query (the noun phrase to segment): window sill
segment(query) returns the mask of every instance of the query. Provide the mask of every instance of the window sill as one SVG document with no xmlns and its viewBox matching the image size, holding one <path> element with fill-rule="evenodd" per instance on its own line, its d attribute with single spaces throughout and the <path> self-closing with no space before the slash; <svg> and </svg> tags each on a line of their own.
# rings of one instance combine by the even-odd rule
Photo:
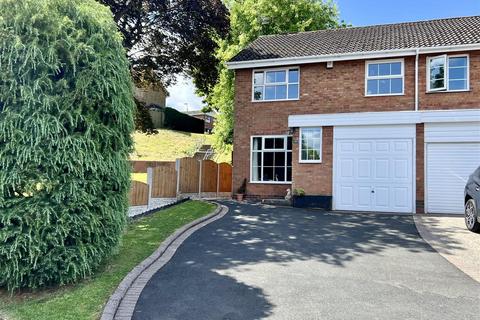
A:
<svg viewBox="0 0 480 320">
<path fill-rule="evenodd" d="M 322 163 L 322 160 L 300 160 L 299 163 L 302 164 L 318 164 Z"/>
<path fill-rule="evenodd" d="M 252 103 L 256 103 L 273 102 L 284 102 L 295 101 L 299 101 L 300 99 L 298 98 L 296 99 L 286 99 L 270 100 L 251 100 Z"/>
<path fill-rule="evenodd" d="M 293 183 L 291 182 L 272 181 L 251 181 L 248 183 L 253 184 L 271 184 L 286 185 L 290 185 Z"/>
<path fill-rule="evenodd" d="M 369 95 L 365 94 L 364 97 L 380 97 L 397 96 L 403 96 L 406 94 L 404 93 L 400 93 L 396 94 L 383 94 Z"/>
<path fill-rule="evenodd" d="M 468 89 L 466 90 L 445 90 L 431 91 L 427 91 L 424 93 L 428 94 L 445 93 L 462 93 L 469 92 L 472 90 Z"/>
</svg>

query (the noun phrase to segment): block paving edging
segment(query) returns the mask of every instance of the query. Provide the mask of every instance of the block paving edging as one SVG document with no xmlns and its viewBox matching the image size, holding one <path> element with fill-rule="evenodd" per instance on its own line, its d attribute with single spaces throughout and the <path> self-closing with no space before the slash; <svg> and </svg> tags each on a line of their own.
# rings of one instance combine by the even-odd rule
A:
<svg viewBox="0 0 480 320">
<path fill-rule="evenodd" d="M 147 283 L 154 274 L 170 261 L 176 251 L 187 238 L 196 231 L 209 224 L 221 218 L 228 212 L 228 207 L 215 203 L 217 207 L 214 212 L 204 217 L 198 219 L 186 225 L 179 229 L 165 240 L 155 252 L 138 265 L 124 278 L 110 298 L 104 308 L 101 318 L 101 320 L 131 320 L 138 299 L 140 295 Z"/>
</svg>

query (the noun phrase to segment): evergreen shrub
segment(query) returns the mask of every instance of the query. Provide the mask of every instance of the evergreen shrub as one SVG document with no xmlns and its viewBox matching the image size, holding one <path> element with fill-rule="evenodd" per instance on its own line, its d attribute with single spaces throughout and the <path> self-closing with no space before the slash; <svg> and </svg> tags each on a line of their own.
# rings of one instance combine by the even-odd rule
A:
<svg viewBox="0 0 480 320">
<path fill-rule="evenodd" d="M 118 32 L 109 9 L 93 0 L 0 0 L 0 286 L 5 286 L 12 290 L 23 287 L 38 287 L 69 283 L 90 275 L 117 246 L 126 221 L 131 170 L 127 159 L 132 147 L 133 116 L 135 108 L 133 100 L 133 88 L 121 36 Z"/>
</svg>

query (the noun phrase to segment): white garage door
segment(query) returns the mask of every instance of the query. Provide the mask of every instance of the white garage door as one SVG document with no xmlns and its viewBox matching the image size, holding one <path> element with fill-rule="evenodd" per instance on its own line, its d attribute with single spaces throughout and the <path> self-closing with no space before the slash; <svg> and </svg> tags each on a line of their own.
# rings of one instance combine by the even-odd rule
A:
<svg viewBox="0 0 480 320">
<path fill-rule="evenodd" d="M 426 211 L 429 213 L 443 213 L 462 214 L 464 203 L 464 188 L 469 176 L 480 164 L 480 143 L 476 142 L 470 143 L 427 143 L 426 180 L 426 187 L 427 191 L 426 202 Z"/>
<path fill-rule="evenodd" d="M 388 127 L 341 127 L 335 128 L 334 181 L 334 205 L 336 210 L 376 211 L 391 212 L 413 212 L 413 144 L 415 133 L 415 126 L 392 126 Z"/>
</svg>

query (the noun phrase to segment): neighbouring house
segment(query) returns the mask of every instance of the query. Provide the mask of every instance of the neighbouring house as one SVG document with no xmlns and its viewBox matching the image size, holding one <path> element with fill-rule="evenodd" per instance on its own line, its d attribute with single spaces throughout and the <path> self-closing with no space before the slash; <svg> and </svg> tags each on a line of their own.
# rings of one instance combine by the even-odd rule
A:
<svg viewBox="0 0 480 320">
<path fill-rule="evenodd" d="M 135 97 L 141 102 L 149 109 L 149 113 L 152 119 L 153 124 L 155 129 L 163 128 L 165 121 L 165 116 L 166 98 L 169 94 L 165 87 L 160 83 L 142 87 L 135 87 Z"/>
<path fill-rule="evenodd" d="M 214 126 L 215 118 L 215 114 L 211 112 L 207 113 L 205 113 L 199 110 L 200 111 L 189 111 L 183 112 L 191 116 L 204 121 L 204 131 L 207 133 L 212 133 Z"/>
<path fill-rule="evenodd" d="M 464 201 L 463 189 L 468 176 L 480 163 L 480 16 L 425 21 L 264 36 L 254 41 L 228 63 L 228 68 L 235 70 L 235 124 L 234 128 L 233 181 L 235 191 L 247 179 L 247 197 L 268 198 L 285 196 L 287 188 L 303 188 L 315 205 L 341 210 L 423 213 L 462 213 Z"/>
</svg>

